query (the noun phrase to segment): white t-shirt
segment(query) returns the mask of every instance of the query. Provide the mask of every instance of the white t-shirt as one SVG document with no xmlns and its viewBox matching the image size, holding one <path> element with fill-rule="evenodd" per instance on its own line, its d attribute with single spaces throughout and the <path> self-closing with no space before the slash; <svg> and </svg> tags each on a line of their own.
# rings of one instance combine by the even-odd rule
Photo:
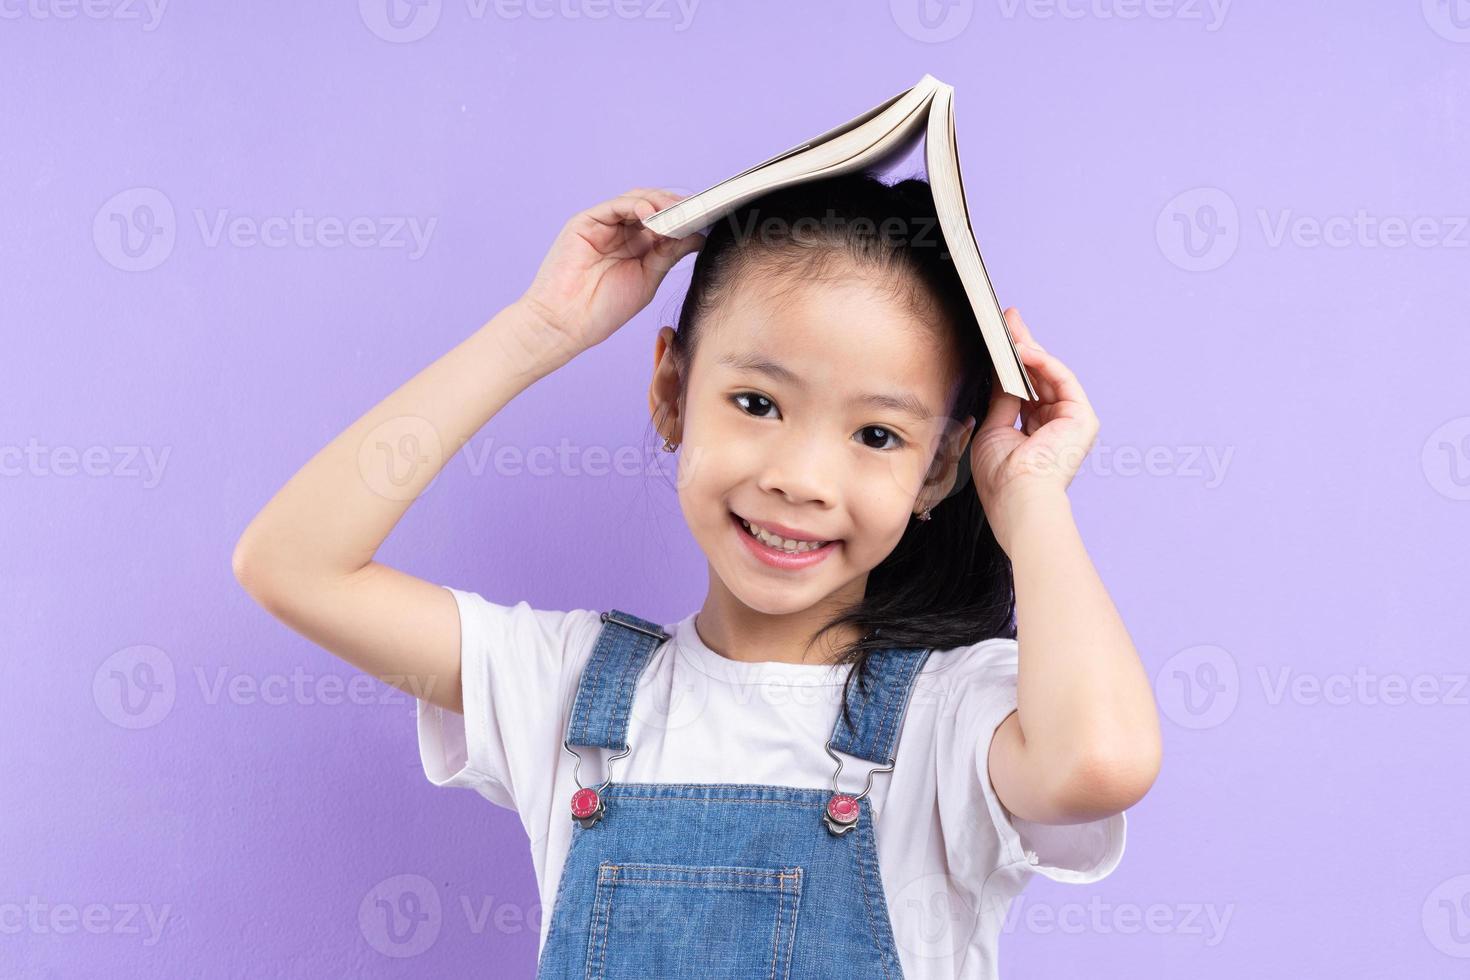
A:
<svg viewBox="0 0 1470 980">
<path fill-rule="evenodd" d="M 1122 857 L 1127 829 L 1124 813 L 1086 824 L 1043 825 L 1011 817 L 988 780 L 987 751 L 995 729 L 1016 706 L 1017 642 L 1000 638 L 930 654 L 916 680 L 899 739 L 894 771 L 875 775 L 870 795 L 880 870 L 901 964 L 907 980 L 996 979 L 998 938 L 1011 901 L 1036 872 L 1061 882 L 1090 883 L 1110 874 Z M 475 593 L 447 587 L 457 601 L 461 624 L 464 715 L 418 701 L 417 737 L 425 775 L 434 785 L 471 788 L 495 804 L 517 811 L 529 837 L 543 911 L 538 950 L 544 948 L 573 826 L 569 811 L 575 761 L 562 744 L 578 683 L 602 624 L 598 610 L 555 611 L 496 604 Z M 659 647 L 640 675 L 627 732 L 628 755 L 612 764 L 615 782 L 752 783 L 829 789 L 835 764 L 823 749 L 836 721 L 848 666 L 733 661 L 714 652 L 698 637 L 692 612 L 676 624 L 663 624 L 674 640 Z M 606 779 L 609 750 L 578 747 L 580 785 L 596 787 Z M 839 790 L 860 793 L 874 764 L 843 753 Z"/>
</svg>

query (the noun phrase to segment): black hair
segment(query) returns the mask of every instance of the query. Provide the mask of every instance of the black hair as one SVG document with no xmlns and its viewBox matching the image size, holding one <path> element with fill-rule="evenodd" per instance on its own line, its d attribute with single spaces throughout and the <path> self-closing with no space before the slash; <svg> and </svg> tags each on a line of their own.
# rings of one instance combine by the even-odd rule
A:
<svg viewBox="0 0 1470 980">
<path fill-rule="evenodd" d="M 977 429 L 986 412 L 992 389 L 991 363 L 969 300 L 943 240 L 929 183 L 914 177 L 889 184 L 865 170 L 776 189 L 743 205 L 710 227 L 696 259 L 670 346 L 680 370 L 681 402 L 702 323 L 735 282 L 753 278 L 776 294 L 821 279 L 851 276 L 854 263 L 872 286 L 887 287 L 922 318 L 935 324 L 942 341 L 936 351 L 956 378 L 949 415 L 956 425 L 973 415 Z M 868 656 L 876 650 L 892 648 L 949 649 L 996 637 L 1015 637 L 1012 565 L 991 531 L 974 488 L 967 445 L 960 452 L 953 484 L 925 522 L 913 518 L 893 551 L 870 571 L 863 600 L 838 614 L 813 635 L 808 646 L 829 630 L 851 623 L 863 636 L 841 648 L 834 663 L 854 665 L 844 689 L 844 714 L 854 677 L 866 689 Z"/>
</svg>

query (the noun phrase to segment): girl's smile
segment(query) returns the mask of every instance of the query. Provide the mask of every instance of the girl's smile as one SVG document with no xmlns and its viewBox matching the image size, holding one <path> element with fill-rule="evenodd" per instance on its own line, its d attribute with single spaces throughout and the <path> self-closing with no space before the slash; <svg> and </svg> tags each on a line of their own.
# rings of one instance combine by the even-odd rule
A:
<svg viewBox="0 0 1470 980">
<path fill-rule="evenodd" d="M 803 569 L 820 563 L 835 551 L 841 539 L 836 539 L 820 543 L 804 535 L 800 537 L 788 537 L 774 534 L 767 530 L 768 526 L 748 521 L 732 511 L 730 515 L 734 529 L 752 555 L 769 565 L 778 569 L 791 570 Z M 790 531 L 782 526 L 780 531 Z"/>
</svg>

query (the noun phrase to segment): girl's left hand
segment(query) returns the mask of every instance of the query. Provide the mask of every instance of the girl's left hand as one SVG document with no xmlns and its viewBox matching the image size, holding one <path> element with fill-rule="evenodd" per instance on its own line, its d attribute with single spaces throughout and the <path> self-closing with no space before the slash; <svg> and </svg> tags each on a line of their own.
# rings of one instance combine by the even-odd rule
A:
<svg viewBox="0 0 1470 980">
<path fill-rule="evenodd" d="M 1037 345 L 1017 310 L 1009 307 L 1003 314 L 1039 398 L 1025 402 L 995 386 L 986 417 L 973 438 L 970 454 L 971 469 L 986 516 L 1003 548 L 1018 505 L 1047 496 L 1065 495 L 1066 490 L 1095 441 L 1101 424 L 1076 377 L 1059 359 Z M 1018 410 L 1023 426 L 1015 428 Z"/>
</svg>

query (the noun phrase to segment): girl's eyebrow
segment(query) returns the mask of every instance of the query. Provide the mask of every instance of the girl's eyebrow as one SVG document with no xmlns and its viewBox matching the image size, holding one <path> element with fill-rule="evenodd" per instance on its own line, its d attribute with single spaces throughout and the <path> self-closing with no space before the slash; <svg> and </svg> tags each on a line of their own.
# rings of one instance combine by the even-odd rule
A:
<svg viewBox="0 0 1470 980">
<path fill-rule="evenodd" d="M 740 370 L 753 371 L 802 389 L 807 387 L 806 382 L 792 370 L 757 352 L 737 354 L 727 352 L 719 356 L 718 363 Z M 907 392 L 893 393 L 866 393 L 850 399 L 852 404 L 888 409 L 908 415 L 919 421 L 926 421 L 935 415 L 917 396 Z"/>
</svg>

